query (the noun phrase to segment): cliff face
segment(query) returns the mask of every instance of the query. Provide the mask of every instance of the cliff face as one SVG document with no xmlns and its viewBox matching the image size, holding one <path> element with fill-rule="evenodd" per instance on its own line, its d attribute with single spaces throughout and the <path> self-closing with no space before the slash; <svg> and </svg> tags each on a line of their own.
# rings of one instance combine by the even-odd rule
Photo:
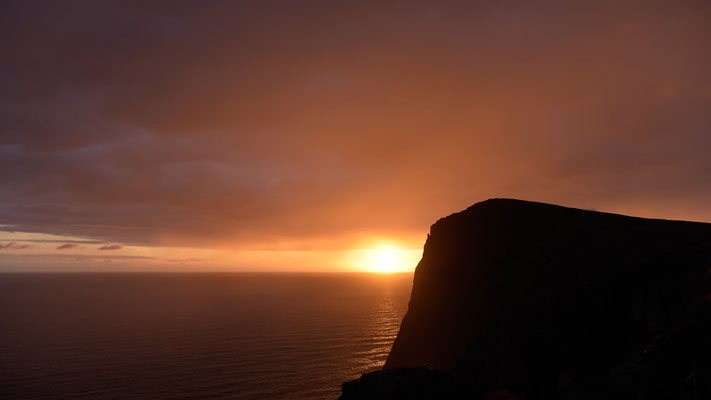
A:
<svg viewBox="0 0 711 400">
<path fill-rule="evenodd" d="M 711 264 L 711 224 L 643 219 L 515 200 L 497 199 L 481 202 L 459 213 L 443 218 L 433 225 L 416 272 L 409 308 L 384 369 L 378 376 L 403 381 L 402 367 L 427 366 L 437 371 L 438 386 L 448 392 L 491 393 L 497 389 L 511 398 L 636 398 L 711 398 L 711 303 L 709 275 Z M 380 396 L 376 386 L 370 396 L 357 381 L 344 388 L 343 398 L 428 398 L 390 395 Z"/>
</svg>

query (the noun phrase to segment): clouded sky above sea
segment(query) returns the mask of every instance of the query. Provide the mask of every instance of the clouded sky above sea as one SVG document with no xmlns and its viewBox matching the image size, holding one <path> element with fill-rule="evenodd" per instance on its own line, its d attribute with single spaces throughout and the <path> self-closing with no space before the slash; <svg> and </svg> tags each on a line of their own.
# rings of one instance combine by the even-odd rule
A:
<svg viewBox="0 0 711 400">
<path fill-rule="evenodd" d="M 390 243 L 402 249 L 420 249 L 431 222 L 489 197 L 512 197 L 649 217 L 711 221 L 711 4 L 705 1 L 576 2 L 486 1 L 351 1 L 199 1 L 3 1 L 0 5 L 0 229 L 0 268 L 21 269 L 34 265 L 67 267 L 67 252 L 88 262 L 86 269 L 104 269 L 110 262 L 130 264 L 124 257 L 142 257 L 165 270 L 181 260 L 183 269 L 217 264 L 222 269 L 347 270 L 347 251 Z"/>
</svg>

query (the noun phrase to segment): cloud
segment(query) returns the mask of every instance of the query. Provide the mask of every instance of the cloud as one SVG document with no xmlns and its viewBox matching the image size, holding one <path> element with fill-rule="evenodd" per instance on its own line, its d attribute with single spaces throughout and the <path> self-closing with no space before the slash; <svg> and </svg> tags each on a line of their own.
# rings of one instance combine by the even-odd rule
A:
<svg viewBox="0 0 711 400">
<path fill-rule="evenodd" d="M 159 269 L 161 262 L 151 257 L 133 256 L 116 256 L 112 255 L 98 256 L 73 253 L 71 254 L 66 253 L 36 254 L 29 254 L 7 253 L 0 257 L 0 272 L 28 272 L 32 271 L 41 272 L 84 271 L 90 271 L 94 272 L 98 270 L 115 271 L 143 271 Z M 104 268 L 106 260 L 110 260 L 112 267 Z"/>
<path fill-rule="evenodd" d="M 105 242 L 93 240 L 78 240 L 60 239 L 62 240 L 56 239 L 36 239 L 20 238 L 18 239 L 11 239 L 12 241 L 19 242 L 43 243 L 66 243 L 89 244 L 101 244 Z M 1 227 L 0 231 L 4 231 Z"/>
<path fill-rule="evenodd" d="M 33 247 L 29 244 L 25 244 L 19 243 L 12 241 L 14 242 L 9 242 L 5 244 L 0 243 L 0 250 L 5 250 L 9 249 L 20 250 L 29 248 Z"/>
<path fill-rule="evenodd" d="M 111 245 L 107 244 L 98 248 L 98 250 L 119 250 L 123 248 L 123 246 L 119 244 L 115 244 Z"/>
<path fill-rule="evenodd" d="M 505 2 L 369 3 L 331 4 L 315 10 L 286 1 L 275 14 L 271 5 L 236 2 L 217 8 L 195 1 L 164 9 L 127 2 L 112 8 L 90 0 L 77 7 L 47 4 L 40 10 L 19 1 L 3 9 L 0 32 L 5 48 L 0 74 L 0 169 L 14 173 L 0 175 L 0 222 L 5 230 L 82 237 L 101 243 L 211 247 L 276 248 L 349 247 L 353 236 L 413 236 L 419 241 L 436 218 L 490 197 L 516 197 L 641 215 L 711 221 L 711 112 L 711 55 L 706 38 L 711 37 L 711 4 L 660 2 L 653 7 L 601 2 Z"/>
<path fill-rule="evenodd" d="M 56 248 L 58 250 L 62 250 L 79 248 L 79 244 L 75 243 L 66 243 L 61 245 Z"/>
<path fill-rule="evenodd" d="M 192 258 L 178 259 L 165 259 L 164 261 L 168 262 L 183 263 L 198 263 L 211 262 L 216 260 L 214 259 L 190 257 Z"/>
</svg>

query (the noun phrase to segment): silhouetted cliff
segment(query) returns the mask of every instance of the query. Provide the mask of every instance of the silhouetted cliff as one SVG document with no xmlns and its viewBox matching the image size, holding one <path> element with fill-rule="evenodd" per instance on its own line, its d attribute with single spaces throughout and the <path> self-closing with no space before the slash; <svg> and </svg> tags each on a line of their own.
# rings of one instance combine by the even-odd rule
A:
<svg viewBox="0 0 711 400">
<path fill-rule="evenodd" d="M 510 398 L 543 399 L 682 399 L 711 398 L 711 224 L 645 219 L 508 199 L 496 199 L 483 202 L 440 220 L 431 227 L 422 258 L 416 270 L 409 308 L 384 369 L 344 385 L 342 399 L 411 398 Z"/>
</svg>

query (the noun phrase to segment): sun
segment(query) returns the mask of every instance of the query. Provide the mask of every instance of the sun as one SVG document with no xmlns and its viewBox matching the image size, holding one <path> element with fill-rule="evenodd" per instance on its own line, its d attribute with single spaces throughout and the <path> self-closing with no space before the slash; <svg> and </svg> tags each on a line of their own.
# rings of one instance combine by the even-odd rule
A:
<svg viewBox="0 0 711 400">
<path fill-rule="evenodd" d="M 398 262 L 396 252 L 396 250 L 392 249 L 379 249 L 374 251 L 374 262 L 372 268 L 374 271 L 382 273 L 390 273 L 395 272 L 398 268 Z"/>
<path fill-rule="evenodd" d="M 409 272 L 413 271 L 421 254 L 422 251 L 401 249 L 397 247 L 389 245 L 385 245 L 375 248 L 354 250 L 351 255 L 352 263 L 357 270 L 384 274 L 402 272 Z"/>
</svg>

